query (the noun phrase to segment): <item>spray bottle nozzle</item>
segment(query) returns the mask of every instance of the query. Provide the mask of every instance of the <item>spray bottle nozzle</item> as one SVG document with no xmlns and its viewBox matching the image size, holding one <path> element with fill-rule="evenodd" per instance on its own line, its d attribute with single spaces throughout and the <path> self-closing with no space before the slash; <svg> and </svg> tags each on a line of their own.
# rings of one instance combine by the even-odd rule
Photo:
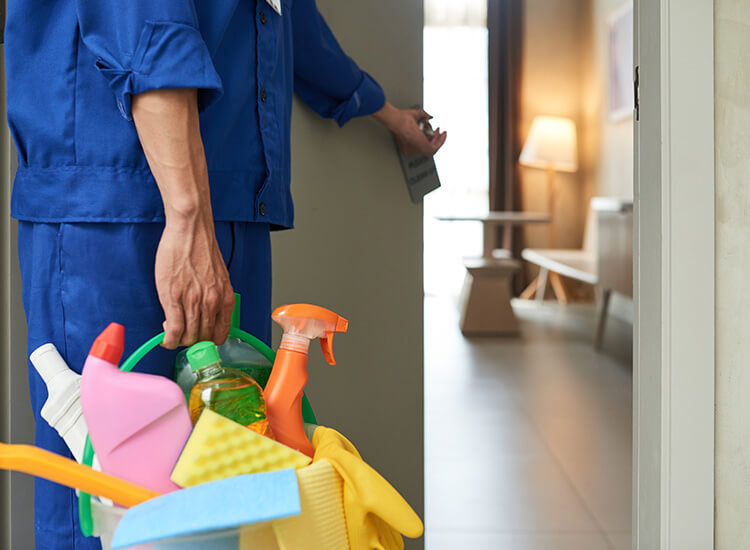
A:
<svg viewBox="0 0 750 550">
<path fill-rule="evenodd" d="M 309 346 L 309 341 L 316 338 L 320 339 L 322 352 L 327 362 L 332 365 L 336 364 L 333 352 L 333 334 L 346 332 L 348 328 L 348 321 L 344 318 L 333 312 L 322 307 L 308 304 L 293 304 L 279 307 L 273 313 L 272 317 L 282 328 L 284 332 L 284 337 L 281 344 L 281 348 L 306 353 Z"/>
</svg>

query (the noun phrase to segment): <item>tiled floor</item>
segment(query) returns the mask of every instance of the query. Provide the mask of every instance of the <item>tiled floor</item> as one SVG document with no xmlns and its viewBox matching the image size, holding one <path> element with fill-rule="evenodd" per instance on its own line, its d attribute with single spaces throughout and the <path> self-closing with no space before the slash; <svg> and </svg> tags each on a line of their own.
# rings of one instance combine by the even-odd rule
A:
<svg viewBox="0 0 750 550">
<path fill-rule="evenodd" d="M 523 325 L 520 338 L 463 338 L 458 330 L 456 308 L 452 300 L 429 297 L 426 301 L 426 550 L 468 549 L 477 550 L 622 550 L 630 549 L 631 503 L 631 326 L 615 319 L 610 320 L 604 353 L 596 353 L 591 345 L 594 322 L 593 307 L 579 305 L 563 307 L 548 303 L 543 307 L 519 302 L 515 307 Z"/>
</svg>

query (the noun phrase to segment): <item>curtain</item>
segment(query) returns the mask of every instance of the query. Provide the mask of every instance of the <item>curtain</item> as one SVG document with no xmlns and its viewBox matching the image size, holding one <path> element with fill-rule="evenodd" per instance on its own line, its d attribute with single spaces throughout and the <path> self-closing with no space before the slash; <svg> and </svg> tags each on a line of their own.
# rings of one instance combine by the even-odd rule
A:
<svg viewBox="0 0 750 550">
<path fill-rule="evenodd" d="M 523 9 L 523 0 L 488 0 L 487 7 L 489 77 L 489 129 L 490 185 L 489 190 L 490 210 L 500 210 L 521 211 L 521 191 L 518 159 L 522 145 L 520 130 Z M 523 244 L 523 230 L 518 227 L 509 234 L 504 234 L 504 230 L 500 228 L 499 242 L 512 250 L 514 257 L 519 257 Z M 526 281 L 522 270 L 514 281 L 514 290 L 517 294 L 524 288 Z"/>
</svg>

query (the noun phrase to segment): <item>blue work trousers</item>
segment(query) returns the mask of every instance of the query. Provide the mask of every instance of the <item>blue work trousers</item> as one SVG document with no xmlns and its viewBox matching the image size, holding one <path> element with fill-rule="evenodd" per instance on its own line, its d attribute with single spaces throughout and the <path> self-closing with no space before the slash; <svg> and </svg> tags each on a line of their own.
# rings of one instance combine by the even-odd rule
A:
<svg viewBox="0 0 750 550">
<path fill-rule="evenodd" d="M 47 342 L 53 343 L 72 368 L 79 373 L 94 339 L 111 322 L 118 322 L 126 327 L 125 357 L 147 340 L 161 331 L 164 315 L 155 290 L 154 267 L 155 254 L 163 228 L 162 223 L 42 223 L 20 222 L 18 242 L 23 288 L 23 299 L 28 327 L 28 353 Z M 241 327 L 269 344 L 271 332 L 271 259 L 269 225 L 244 222 L 216 222 L 216 234 L 234 289 L 242 295 Z M 98 538 L 85 538 L 80 531 L 75 491 L 37 477 L 35 485 L 35 526 L 36 548 L 42 550 L 100 549 Z M 37 446 L 65 456 L 71 456 L 63 440 L 40 416 L 40 411 L 47 398 L 47 386 L 29 363 L 29 378 L 31 401 L 36 422 L 35 442 Z M 176 352 L 157 347 L 135 368 L 139 371 L 171 376 Z"/>
</svg>

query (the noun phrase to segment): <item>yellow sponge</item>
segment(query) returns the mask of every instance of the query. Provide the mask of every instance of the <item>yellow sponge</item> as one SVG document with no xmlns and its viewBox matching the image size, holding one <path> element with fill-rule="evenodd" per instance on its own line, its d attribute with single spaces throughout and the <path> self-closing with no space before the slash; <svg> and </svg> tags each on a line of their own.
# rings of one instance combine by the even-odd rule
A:
<svg viewBox="0 0 750 550">
<path fill-rule="evenodd" d="M 300 468 L 310 463 L 309 457 L 269 438 L 261 435 L 206 408 L 202 413 L 176 464 L 171 476 L 172 481 L 182 487 L 189 487 L 203 483 L 245 474 L 268 472 L 288 468 Z"/>
<path fill-rule="evenodd" d="M 319 460 L 308 467 L 297 470 L 302 513 L 296 516 L 273 521 L 273 526 L 279 550 L 297 550 L 303 548 L 307 550 L 349 550 L 349 546 L 343 500 L 343 480 L 328 460 Z M 241 546 L 240 550 L 256 548 L 250 545 Z"/>
</svg>

